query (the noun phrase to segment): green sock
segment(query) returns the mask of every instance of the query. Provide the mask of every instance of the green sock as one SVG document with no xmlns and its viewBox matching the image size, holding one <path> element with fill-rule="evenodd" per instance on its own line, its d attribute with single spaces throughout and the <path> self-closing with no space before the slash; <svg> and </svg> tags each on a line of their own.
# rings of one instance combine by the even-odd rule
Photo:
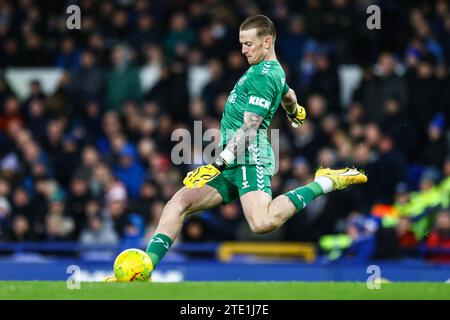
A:
<svg viewBox="0 0 450 320">
<path fill-rule="evenodd" d="M 153 264 L 153 268 L 155 268 L 159 263 L 161 259 L 162 259 L 169 249 L 173 242 L 168 236 L 160 233 L 159 234 L 155 234 L 150 240 L 148 245 L 146 249 L 146 252 L 149 256 Z"/>
<path fill-rule="evenodd" d="M 316 182 L 312 182 L 305 186 L 300 187 L 290 191 L 285 194 L 294 204 L 297 212 L 305 208 L 311 201 L 320 196 L 324 194 L 322 187 Z"/>
</svg>

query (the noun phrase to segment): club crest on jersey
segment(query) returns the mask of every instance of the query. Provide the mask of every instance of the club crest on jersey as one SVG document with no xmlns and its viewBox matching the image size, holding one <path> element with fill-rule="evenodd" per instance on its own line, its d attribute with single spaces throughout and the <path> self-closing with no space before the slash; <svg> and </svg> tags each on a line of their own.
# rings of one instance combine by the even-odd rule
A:
<svg viewBox="0 0 450 320">
<path fill-rule="evenodd" d="M 249 99 L 249 103 L 254 105 L 262 107 L 266 109 L 269 109 L 270 105 L 270 101 L 266 100 L 266 99 L 254 96 L 250 96 Z"/>
<path fill-rule="evenodd" d="M 232 104 L 234 104 L 236 99 L 237 95 L 235 92 L 235 87 L 230 93 L 227 99 L 228 102 Z"/>
</svg>

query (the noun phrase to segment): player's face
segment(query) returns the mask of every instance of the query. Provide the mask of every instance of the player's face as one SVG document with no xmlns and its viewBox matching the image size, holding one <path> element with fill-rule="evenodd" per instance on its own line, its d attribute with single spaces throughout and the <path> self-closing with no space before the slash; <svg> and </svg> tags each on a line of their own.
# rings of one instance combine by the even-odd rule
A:
<svg viewBox="0 0 450 320">
<path fill-rule="evenodd" d="M 264 59 L 267 50 L 264 46 L 264 37 L 257 36 L 257 29 L 253 28 L 254 29 L 241 30 L 239 34 L 239 40 L 242 46 L 242 52 L 246 57 L 249 64 L 252 65 L 257 64 Z"/>
</svg>

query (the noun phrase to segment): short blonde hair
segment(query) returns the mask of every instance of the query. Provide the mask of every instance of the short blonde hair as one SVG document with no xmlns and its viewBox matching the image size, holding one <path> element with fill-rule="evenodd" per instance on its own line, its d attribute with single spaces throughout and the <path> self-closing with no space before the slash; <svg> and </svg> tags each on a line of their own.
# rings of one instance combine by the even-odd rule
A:
<svg viewBox="0 0 450 320">
<path fill-rule="evenodd" d="M 270 35 L 275 41 L 276 35 L 276 30 L 274 25 L 272 21 L 267 16 L 263 15 L 257 15 L 246 18 L 241 24 L 240 27 L 240 31 L 252 29 L 254 28 L 257 29 L 257 35 L 260 36 L 265 36 Z"/>
</svg>

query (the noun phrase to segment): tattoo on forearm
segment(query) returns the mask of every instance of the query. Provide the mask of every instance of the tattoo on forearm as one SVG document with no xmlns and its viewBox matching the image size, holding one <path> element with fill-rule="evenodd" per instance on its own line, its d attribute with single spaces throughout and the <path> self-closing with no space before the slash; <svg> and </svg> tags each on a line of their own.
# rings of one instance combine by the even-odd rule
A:
<svg viewBox="0 0 450 320">
<path fill-rule="evenodd" d="M 232 138 L 228 143 L 226 147 L 229 151 L 233 152 L 236 158 L 243 154 L 246 148 L 252 143 L 256 136 L 260 125 L 264 118 L 257 114 L 249 112 L 244 112 L 244 123 L 242 127 L 238 129 Z"/>
</svg>

